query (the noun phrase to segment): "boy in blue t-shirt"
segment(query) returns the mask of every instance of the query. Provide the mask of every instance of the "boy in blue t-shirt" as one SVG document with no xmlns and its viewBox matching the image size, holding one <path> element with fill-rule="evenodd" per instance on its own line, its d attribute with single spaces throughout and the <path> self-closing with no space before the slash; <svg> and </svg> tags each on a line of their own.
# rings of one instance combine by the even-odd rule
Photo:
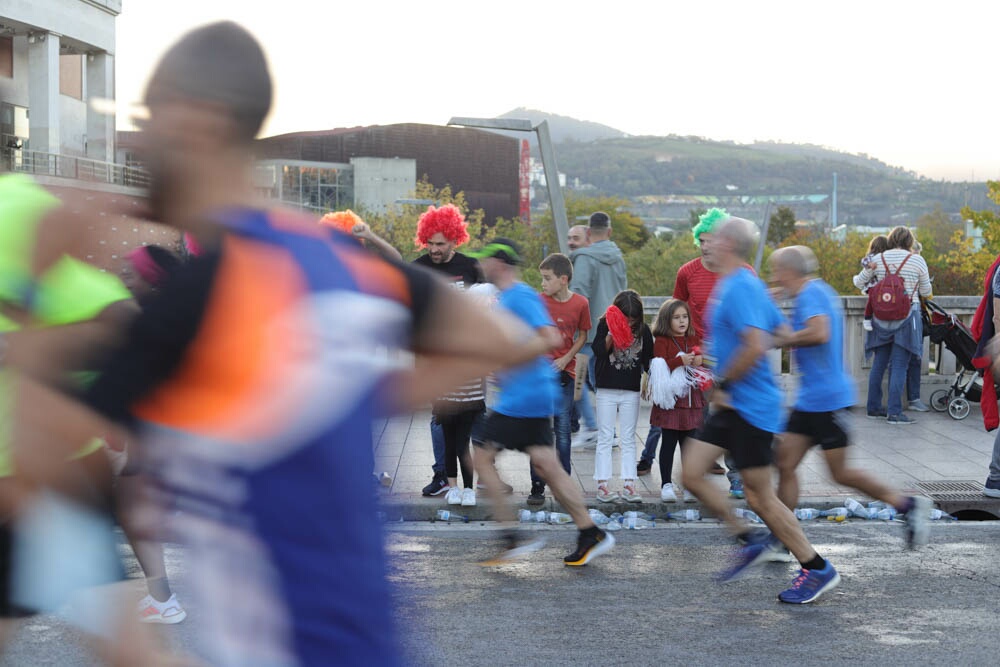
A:
<svg viewBox="0 0 1000 667">
<path fill-rule="evenodd" d="M 524 452 L 529 456 L 532 467 L 549 486 L 556 499 L 572 517 L 580 531 L 576 551 L 564 558 L 565 565 L 581 566 L 612 548 L 615 542 L 613 536 L 598 528 L 588 514 L 581 491 L 563 468 L 554 450 L 552 421 L 558 390 L 554 368 L 547 353 L 561 345 L 562 339 L 538 294 L 519 279 L 520 253 L 512 239 L 498 238 L 474 256 L 480 259 L 486 278 L 500 290 L 499 306 L 509 311 L 531 328 L 526 334 L 525 346 L 537 346 L 538 356 L 523 365 L 498 373 L 499 399 L 473 432 L 475 470 L 485 485 L 499 521 L 514 522 L 515 515 L 500 491 L 500 482 L 495 465 L 497 452 L 505 449 Z M 504 534 L 504 550 L 499 556 L 482 561 L 483 565 L 501 564 L 541 548 L 541 540 L 522 541 L 515 530 L 509 529 Z"/>
<path fill-rule="evenodd" d="M 796 403 L 775 453 L 779 473 L 778 496 L 787 507 L 795 508 L 799 493 L 796 469 L 810 448 L 819 443 L 832 477 L 836 483 L 854 488 L 871 497 L 884 501 L 906 515 L 907 543 L 911 548 L 923 544 L 927 538 L 930 503 L 927 498 L 903 495 L 861 469 L 848 467 L 845 449 L 849 443 L 847 408 L 855 404 L 853 380 L 845 370 L 843 360 L 843 315 L 837 295 L 831 287 L 814 275 L 818 270 L 818 263 L 813 252 L 806 246 L 793 246 L 777 250 L 770 258 L 771 280 L 785 298 L 794 299 L 792 330 L 779 337 L 781 345 L 793 347 L 801 378 Z"/>
</svg>

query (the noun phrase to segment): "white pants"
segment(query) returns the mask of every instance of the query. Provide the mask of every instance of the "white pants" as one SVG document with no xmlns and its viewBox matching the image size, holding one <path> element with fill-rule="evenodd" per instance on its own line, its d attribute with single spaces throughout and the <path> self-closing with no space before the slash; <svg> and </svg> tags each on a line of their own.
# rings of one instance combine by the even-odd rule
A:
<svg viewBox="0 0 1000 667">
<path fill-rule="evenodd" d="M 598 425 L 598 439 L 596 448 L 594 480 L 610 480 L 612 471 L 612 449 L 615 433 L 616 419 L 619 427 L 618 431 L 621 453 L 621 479 L 626 480 L 635 480 L 637 476 L 636 472 L 636 437 L 635 433 L 639 409 L 639 391 L 598 388 L 596 392 L 596 414 Z"/>
</svg>

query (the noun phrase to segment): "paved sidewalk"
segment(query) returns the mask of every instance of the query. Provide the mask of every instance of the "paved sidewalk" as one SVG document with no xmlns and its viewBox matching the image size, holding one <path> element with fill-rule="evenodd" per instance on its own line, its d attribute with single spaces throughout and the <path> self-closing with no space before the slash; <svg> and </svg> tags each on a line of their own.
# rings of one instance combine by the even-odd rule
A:
<svg viewBox="0 0 1000 667">
<path fill-rule="evenodd" d="M 916 491 L 915 482 L 929 480 L 971 480 L 981 482 L 986 478 L 995 433 L 985 433 L 978 404 L 973 404 L 971 413 L 965 420 L 956 421 L 946 413 L 907 413 L 918 422 L 912 425 L 889 425 L 883 420 L 867 419 L 862 407 L 851 411 L 851 425 L 854 441 L 850 449 L 850 460 L 895 486 Z M 423 498 L 420 490 L 431 480 L 432 448 L 429 426 L 430 412 L 418 412 L 412 415 L 397 417 L 375 426 L 375 470 L 388 472 L 394 480 L 384 494 L 385 502 L 392 508 L 408 507 L 407 518 L 420 518 L 446 506 L 443 497 Z M 813 448 L 800 466 L 801 506 L 832 505 L 849 496 L 863 499 L 856 491 L 836 485 L 830 480 L 818 448 Z M 497 458 L 501 477 L 514 487 L 514 502 L 522 507 L 530 488 L 527 456 L 514 452 L 504 452 Z M 599 506 L 595 501 L 596 485 L 593 476 L 595 452 L 592 448 L 572 452 L 572 476 L 579 483 L 590 506 Z M 640 491 L 648 505 L 659 505 L 660 478 L 658 464 L 654 463 L 652 473 L 639 479 Z M 638 430 L 637 456 L 641 451 L 648 427 L 649 404 L 641 407 Z M 611 483 L 612 489 L 620 489 L 619 471 L 620 447 L 613 450 L 615 479 Z M 725 476 L 713 476 L 721 488 L 729 488 Z M 680 454 L 675 456 L 674 480 L 679 478 Z M 548 491 L 546 509 L 552 500 Z"/>
</svg>

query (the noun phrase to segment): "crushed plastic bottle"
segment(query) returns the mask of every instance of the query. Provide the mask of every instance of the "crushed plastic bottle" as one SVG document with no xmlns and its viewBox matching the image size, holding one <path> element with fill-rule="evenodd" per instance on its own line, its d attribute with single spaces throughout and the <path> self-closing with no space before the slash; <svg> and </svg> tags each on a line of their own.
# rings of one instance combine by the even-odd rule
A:
<svg viewBox="0 0 1000 667">
<path fill-rule="evenodd" d="M 749 509 L 743 508 L 736 508 L 734 511 L 737 516 L 751 523 L 763 523 L 763 521 L 756 513 Z"/>
<path fill-rule="evenodd" d="M 840 507 L 822 511 L 819 516 L 825 517 L 829 520 L 834 521 L 842 521 L 846 519 L 849 513 L 846 507 Z"/>
<path fill-rule="evenodd" d="M 957 517 L 951 515 L 937 508 L 932 508 L 929 515 L 930 520 L 951 520 L 958 521 Z"/>
<path fill-rule="evenodd" d="M 568 514 L 556 512 L 550 512 L 547 517 L 547 522 L 551 524 L 562 525 L 572 523 L 573 521 L 572 517 Z"/>
<path fill-rule="evenodd" d="M 848 516 L 864 519 L 869 519 L 870 517 L 869 508 L 866 507 L 859 502 L 849 497 L 845 502 L 845 507 L 849 513 Z"/>
<path fill-rule="evenodd" d="M 589 515 L 596 525 L 601 526 L 608 524 L 610 520 L 609 517 L 599 510 L 592 508 L 587 511 Z"/>
<path fill-rule="evenodd" d="M 442 509 L 437 511 L 436 516 L 436 520 L 450 523 L 457 522 L 468 523 L 468 517 L 454 513 L 449 510 Z"/>
<path fill-rule="evenodd" d="M 694 521 L 699 521 L 701 518 L 700 511 L 696 509 L 688 509 L 679 511 L 667 513 L 668 519 L 685 522 Z"/>
<path fill-rule="evenodd" d="M 869 502 L 867 507 L 870 509 L 882 509 L 888 507 L 888 503 L 881 501 L 876 500 Z"/>
<path fill-rule="evenodd" d="M 623 518 L 622 514 L 615 512 L 608 517 L 608 523 L 604 527 L 605 530 L 614 531 L 622 529 L 623 525 Z"/>
<path fill-rule="evenodd" d="M 796 518 L 801 521 L 812 520 L 821 516 L 821 511 L 814 508 L 796 508 L 794 511 Z"/>
<path fill-rule="evenodd" d="M 626 511 L 623 516 L 623 519 L 634 518 L 641 518 L 650 521 L 654 521 L 655 517 L 651 514 L 635 511 Z"/>
<path fill-rule="evenodd" d="M 628 512 L 625 517 L 623 517 L 622 527 L 631 530 L 638 530 L 655 527 L 655 523 L 653 520 L 647 519 L 642 516 L 626 516 L 629 514 L 639 514 L 637 513 Z"/>
<path fill-rule="evenodd" d="M 894 520 L 897 516 L 898 512 L 894 508 L 890 507 L 886 507 L 877 511 L 874 516 L 871 517 L 874 519 L 888 521 Z"/>
</svg>

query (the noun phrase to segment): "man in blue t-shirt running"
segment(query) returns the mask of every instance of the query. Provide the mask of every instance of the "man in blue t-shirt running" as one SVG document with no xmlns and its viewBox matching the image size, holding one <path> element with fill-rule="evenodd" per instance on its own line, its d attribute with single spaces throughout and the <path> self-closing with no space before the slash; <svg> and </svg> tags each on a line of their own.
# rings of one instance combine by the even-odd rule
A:
<svg viewBox="0 0 1000 667">
<path fill-rule="evenodd" d="M 782 397 L 765 357 L 783 320 L 762 282 L 744 267 L 754 245 L 755 230 L 752 222 L 730 217 L 717 231 L 711 247 L 712 259 L 722 276 L 708 304 L 708 321 L 712 336 L 710 353 L 716 358 L 716 391 L 712 401 L 713 410 L 700 431 L 688 442 L 684 456 L 684 485 L 714 514 L 724 520 L 743 545 L 735 555 L 732 564 L 719 576 L 722 582 L 735 580 L 755 566 L 774 559 L 780 549 L 776 542 L 784 543 L 803 568 L 790 587 L 777 596 L 783 602 L 801 604 L 811 602 L 839 583 L 839 575 L 830 563 L 817 554 L 792 513 L 778 498 L 772 484 L 772 439 L 782 426 Z M 743 476 L 747 502 L 774 534 L 756 534 L 736 516 L 723 493 L 704 477 L 726 449 Z"/>
<path fill-rule="evenodd" d="M 843 316 L 838 296 L 830 286 L 815 276 L 819 266 L 814 253 L 806 246 L 793 246 L 777 250 L 770 258 L 770 279 L 783 298 L 793 300 L 792 329 L 779 336 L 780 345 L 792 347 L 801 376 L 796 403 L 775 453 L 779 476 L 778 495 L 788 508 L 794 508 L 798 500 L 799 490 L 796 469 L 810 448 L 819 443 L 832 477 L 837 484 L 854 488 L 871 497 L 884 501 L 906 516 L 907 542 L 911 548 L 925 543 L 927 538 L 930 502 L 927 498 L 903 495 L 861 469 L 847 466 L 846 448 L 849 442 L 847 408 L 855 404 L 855 392 L 852 379 L 845 370 L 843 360 Z"/>
<path fill-rule="evenodd" d="M 496 374 L 499 391 L 499 400 L 473 430 L 474 466 L 490 497 L 498 522 L 513 522 L 516 516 L 503 497 L 495 464 L 497 452 L 507 449 L 526 453 L 534 470 L 549 486 L 557 501 L 568 512 L 579 529 L 577 549 L 563 559 L 567 566 L 582 566 L 611 549 L 615 542 L 613 536 L 597 527 L 589 515 L 581 492 L 559 461 L 554 447 L 552 421 L 558 390 L 555 371 L 547 352 L 561 346 L 562 338 L 539 295 L 519 279 L 520 252 L 512 240 L 498 237 L 480 252 L 471 254 L 480 259 L 486 278 L 500 290 L 499 306 L 513 314 L 530 327 L 532 340 L 525 341 L 525 346 L 538 344 L 539 355 L 532 361 Z M 504 533 L 504 549 L 499 556 L 480 562 L 484 565 L 501 564 L 541 548 L 541 540 L 523 541 L 512 528 Z"/>
</svg>

